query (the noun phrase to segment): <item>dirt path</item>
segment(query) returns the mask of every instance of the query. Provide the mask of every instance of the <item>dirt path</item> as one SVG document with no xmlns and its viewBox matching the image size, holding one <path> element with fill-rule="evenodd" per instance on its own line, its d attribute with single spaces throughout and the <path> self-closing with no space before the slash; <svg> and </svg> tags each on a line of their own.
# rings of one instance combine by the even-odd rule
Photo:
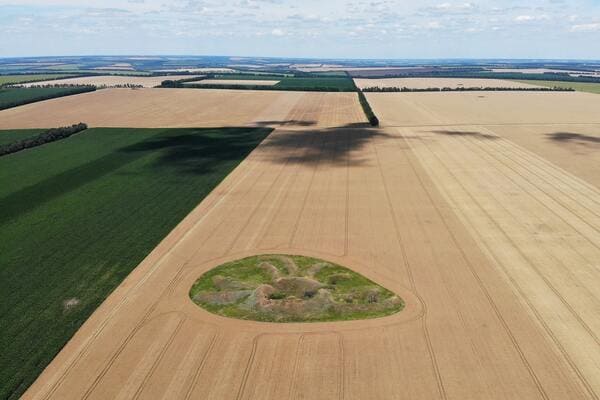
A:
<svg viewBox="0 0 600 400">
<path fill-rule="evenodd" d="M 48 399 L 164 398 L 239 399 L 593 399 L 600 393 L 597 302 L 599 206 L 599 191 L 506 139 L 497 139 L 494 130 L 469 127 L 444 129 L 451 132 L 479 131 L 480 135 L 436 134 L 429 128 L 385 127 L 377 131 L 355 125 L 361 110 L 333 97 L 320 97 L 317 101 L 290 102 L 285 119 L 297 123 L 283 124 L 262 144 L 159 245 L 92 316 L 26 394 L 25 398 Z M 188 290 L 202 272 L 231 259 L 269 252 L 314 256 L 345 265 L 401 295 L 408 303 L 404 312 L 381 319 L 333 323 L 277 324 L 231 320 L 207 313 L 189 299 Z M 440 111 L 413 106 L 433 124 Z M 392 119 L 398 104 L 377 111 L 384 122 Z M 318 128 L 332 124 L 348 126 L 340 128 Z"/>
</svg>

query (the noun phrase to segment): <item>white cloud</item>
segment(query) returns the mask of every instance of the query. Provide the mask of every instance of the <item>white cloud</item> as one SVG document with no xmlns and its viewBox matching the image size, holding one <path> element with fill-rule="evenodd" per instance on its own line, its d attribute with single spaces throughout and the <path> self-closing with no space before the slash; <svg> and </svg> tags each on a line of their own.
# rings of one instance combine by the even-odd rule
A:
<svg viewBox="0 0 600 400">
<path fill-rule="evenodd" d="M 548 15 L 543 14 L 541 15 L 520 15 L 514 18 L 514 21 L 519 22 L 526 22 L 541 21 L 550 19 Z"/>
<path fill-rule="evenodd" d="M 412 57 L 427 55 L 438 57 L 458 54 L 500 56 L 497 52 L 512 53 L 512 49 L 524 48 L 522 56 L 528 51 L 538 58 L 543 50 L 561 56 L 574 47 L 600 58 L 600 47 L 586 44 L 581 35 L 593 36 L 600 28 L 600 4 L 595 6 L 588 0 L 532 0 L 527 2 L 515 0 L 423 0 L 416 2 L 397 0 L 305 0 L 301 2 L 292 0 L 0 0 L 0 32 L 6 33 L 0 41 L 0 56 L 22 53 L 37 46 L 51 49 L 55 53 L 102 52 L 137 52 L 150 48 L 154 53 L 235 54 L 255 51 L 262 55 L 331 55 L 366 57 L 371 55 Z M 65 32 L 83 32 L 87 37 L 65 36 Z M 371 44 L 383 36 L 390 39 L 387 43 Z M 282 36 L 290 45 L 282 49 Z M 558 40 L 563 47 L 552 46 Z M 202 38 L 213 37 L 212 42 Z"/>
<path fill-rule="evenodd" d="M 589 23 L 587 24 L 580 24 L 574 25 L 571 27 L 571 31 L 574 32 L 596 32 L 600 31 L 600 23 Z"/>
</svg>

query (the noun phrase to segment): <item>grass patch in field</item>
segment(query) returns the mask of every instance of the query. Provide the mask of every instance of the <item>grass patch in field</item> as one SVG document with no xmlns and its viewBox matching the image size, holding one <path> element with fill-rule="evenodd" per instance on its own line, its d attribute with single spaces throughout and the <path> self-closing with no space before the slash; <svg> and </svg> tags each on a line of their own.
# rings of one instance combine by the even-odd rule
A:
<svg viewBox="0 0 600 400">
<path fill-rule="evenodd" d="M 516 82 L 525 83 L 529 84 L 542 86 L 547 87 L 572 88 L 577 91 L 593 93 L 600 94 L 600 83 L 576 82 L 551 81 L 533 80 L 516 80 Z"/>
<path fill-rule="evenodd" d="M 28 75 L 22 74 L 17 74 L 15 75 L 0 75 L 0 86 L 5 85 L 17 84 L 21 83 L 41 81 L 66 78 L 74 76 L 70 74 L 32 74 Z"/>
<path fill-rule="evenodd" d="M 46 130 L 43 129 L 21 129 L 17 130 L 0 130 L 0 146 L 16 142 L 25 139 L 33 138 Z"/>
<path fill-rule="evenodd" d="M 264 139 L 271 130 L 260 128 L 163 129 L 107 129 L 93 128 L 82 134 L 0 158 L 0 292 L 0 399 L 15 399 L 20 396 L 96 308 L 172 229 Z"/>
<path fill-rule="evenodd" d="M 21 88 L 0 88 L 0 110 L 14 107 L 44 100 L 87 92 L 95 90 L 95 88 L 90 86 L 81 86 L 79 87 L 43 87 Z"/>
<path fill-rule="evenodd" d="M 361 275 L 344 267 L 325 261 L 308 257 L 280 255 L 261 255 L 238 260 L 221 265 L 203 274 L 190 289 L 190 297 L 198 305 L 213 313 L 232 318 L 269 322 L 319 322 L 376 318 L 393 314 L 403 310 L 404 301 L 390 291 L 378 285 Z"/>
</svg>

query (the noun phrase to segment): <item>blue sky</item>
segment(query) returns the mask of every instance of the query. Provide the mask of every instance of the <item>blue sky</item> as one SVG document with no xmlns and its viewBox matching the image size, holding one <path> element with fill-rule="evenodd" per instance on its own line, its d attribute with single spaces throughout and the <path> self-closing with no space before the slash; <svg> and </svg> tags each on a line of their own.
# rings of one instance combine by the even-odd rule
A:
<svg viewBox="0 0 600 400">
<path fill-rule="evenodd" d="M 360 58 L 553 58 L 600 59 L 600 0 L 467 1 L 339 0 L 90 0 L 0 0 L 0 56 L 84 55 L 105 54 L 170 54 Z"/>
</svg>

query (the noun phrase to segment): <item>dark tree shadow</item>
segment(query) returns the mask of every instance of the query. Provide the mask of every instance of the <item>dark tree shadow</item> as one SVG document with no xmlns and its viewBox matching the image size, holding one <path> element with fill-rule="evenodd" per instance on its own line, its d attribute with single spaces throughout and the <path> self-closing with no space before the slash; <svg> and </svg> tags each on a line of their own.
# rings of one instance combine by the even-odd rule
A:
<svg viewBox="0 0 600 400">
<path fill-rule="evenodd" d="M 112 173 L 144 157 L 152 157 L 152 161 L 149 165 L 153 168 L 170 168 L 177 174 L 209 174 L 221 169 L 229 163 L 239 163 L 273 130 L 268 128 L 245 128 L 236 128 L 168 129 L 137 143 L 117 149 L 105 155 L 24 188 L 0 199 L 0 224 L 12 219 L 59 196 L 77 189 L 104 176 Z"/>
<path fill-rule="evenodd" d="M 254 122 L 254 126 L 260 126 L 264 127 L 273 126 L 290 126 L 292 125 L 305 127 L 312 126 L 316 125 L 317 121 L 311 120 L 285 120 L 281 121 L 271 120 L 267 120 L 265 121 L 260 121 Z"/>
<path fill-rule="evenodd" d="M 452 136 L 459 136 L 472 137 L 490 140 L 496 140 L 500 138 L 497 136 L 486 134 L 480 132 L 474 131 L 462 131 L 440 130 L 433 130 L 432 133 L 441 135 Z"/>
<path fill-rule="evenodd" d="M 586 135 L 577 133 L 561 132 L 556 132 L 545 135 L 551 140 L 559 142 L 568 143 L 574 143 L 582 145 L 590 145 L 594 146 L 600 143 L 600 137 Z"/>
<path fill-rule="evenodd" d="M 350 153 L 361 149 L 376 138 L 385 138 L 389 135 L 364 123 L 357 123 L 333 128 L 302 130 L 290 130 L 280 129 L 265 140 L 262 146 L 265 150 L 269 160 L 274 163 L 293 163 L 308 164 L 341 165 L 355 166 L 363 164 L 364 160 Z"/>
<path fill-rule="evenodd" d="M 269 128 L 209 128 L 172 130 L 177 134 L 159 136 L 122 148 L 120 152 L 130 153 L 153 154 L 157 157 L 154 163 L 155 168 L 175 168 L 178 173 L 207 174 L 221 167 L 222 163 L 233 161 L 240 161 L 260 143 L 273 130 Z"/>
</svg>

